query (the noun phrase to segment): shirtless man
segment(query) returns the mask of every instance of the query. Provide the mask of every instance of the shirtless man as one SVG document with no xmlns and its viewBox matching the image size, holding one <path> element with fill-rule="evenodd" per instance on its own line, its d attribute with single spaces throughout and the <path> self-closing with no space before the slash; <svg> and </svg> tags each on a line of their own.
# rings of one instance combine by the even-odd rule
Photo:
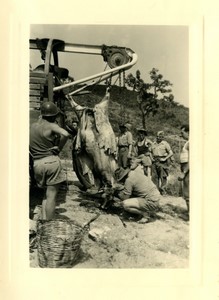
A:
<svg viewBox="0 0 219 300">
<path fill-rule="evenodd" d="M 69 133 L 58 125 L 55 121 L 59 113 L 57 106 L 51 101 L 45 101 L 41 107 L 41 116 L 37 122 L 33 123 L 30 129 L 30 153 L 32 157 L 35 178 L 38 186 L 46 189 L 46 196 L 42 203 L 42 218 L 48 220 L 54 218 L 56 202 L 56 198 L 59 188 L 60 183 L 66 180 L 64 171 L 62 169 L 59 153 L 64 146 L 69 136 Z"/>
</svg>

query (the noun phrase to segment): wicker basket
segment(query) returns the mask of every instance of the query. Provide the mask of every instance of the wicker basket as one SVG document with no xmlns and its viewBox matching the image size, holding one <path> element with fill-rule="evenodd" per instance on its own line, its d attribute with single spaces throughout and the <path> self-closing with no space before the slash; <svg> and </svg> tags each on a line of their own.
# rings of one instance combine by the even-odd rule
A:
<svg viewBox="0 0 219 300">
<path fill-rule="evenodd" d="M 39 266 L 43 268 L 72 268 L 78 257 L 79 252 L 81 243 L 84 233 L 85 229 L 72 221 L 68 220 L 38 220 L 37 225 L 37 236 L 38 254 L 38 258 Z"/>
</svg>

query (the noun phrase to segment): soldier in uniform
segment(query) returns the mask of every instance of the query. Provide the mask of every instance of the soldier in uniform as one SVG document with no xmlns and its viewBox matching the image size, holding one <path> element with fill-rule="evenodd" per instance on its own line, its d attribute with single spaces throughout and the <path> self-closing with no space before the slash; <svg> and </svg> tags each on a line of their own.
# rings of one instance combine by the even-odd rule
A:
<svg viewBox="0 0 219 300">
<path fill-rule="evenodd" d="M 156 139 L 152 145 L 152 153 L 154 161 L 152 167 L 152 179 L 160 191 L 161 195 L 166 193 L 166 189 L 167 180 L 169 173 L 169 159 L 173 156 L 173 152 L 168 142 L 164 140 L 164 132 L 162 131 L 158 131 Z"/>
<path fill-rule="evenodd" d="M 119 166 L 125 169 L 129 166 L 129 160 L 131 157 L 132 152 L 133 140 L 132 133 L 130 132 L 130 128 L 128 125 L 130 124 L 122 124 L 118 127 L 120 127 L 120 135 L 118 136 L 117 147 L 118 151 L 117 149 L 118 164 Z"/>
</svg>

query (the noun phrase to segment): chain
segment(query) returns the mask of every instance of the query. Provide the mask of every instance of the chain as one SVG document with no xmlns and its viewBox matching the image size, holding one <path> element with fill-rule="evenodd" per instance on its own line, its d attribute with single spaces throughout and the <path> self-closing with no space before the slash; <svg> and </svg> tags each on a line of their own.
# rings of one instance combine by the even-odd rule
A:
<svg viewBox="0 0 219 300">
<path fill-rule="evenodd" d="M 120 111 L 122 122 L 126 121 L 125 120 L 125 114 L 124 99 L 124 93 L 122 89 L 122 81 L 121 70 L 119 73 L 119 84 L 121 99 Z"/>
<path fill-rule="evenodd" d="M 126 103 L 124 103 L 125 101 L 125 71 L 123 71 L 123 84 L 122 91 L 123 89 L 122 93 L 123 91 L 123 97 L 122 95 L 123 99 L 124 111 L 124 119 L 126 119 L 126 113 L 125 106 L 126 108 Z"/>
<path fill-rule="evenodd" d="M 112 75 L 111 73 L 110 78 L 106 79 L 106 84 L 109 88 L 111 86 L 112 82 Z"/>
<path fill-rule="evenodd" d="M 123 71 L 123 87 L 125 88 L 126 79 L 125 76 L 125 71 Z"/>
<path fill-rule="evenodd" d="M 119 78 L 118 76 L 119 80 L 119 84 L 120 92 L 121 94 L 121 71 L 119 71 L 119 76 L 118 74 Z"/>
</svg>

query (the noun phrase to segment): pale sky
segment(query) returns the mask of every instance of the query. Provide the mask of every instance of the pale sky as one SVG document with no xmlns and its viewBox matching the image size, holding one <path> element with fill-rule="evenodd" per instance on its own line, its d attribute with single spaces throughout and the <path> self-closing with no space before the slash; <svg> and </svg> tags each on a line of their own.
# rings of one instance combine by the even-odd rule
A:
<svg viewBox="0 0 219 300">
<path fill-rule="evenodd" d="M 166 26 L 132 25 L 41 25 L 33 24 L 30 28 L 30 38 L 57 38 L 69 43 L 73 43 L 95 45 L 100 45 L 105 44 L 109 46 L 115 45 L 130 48 L 138 55 L 138 61 L 132 68 L 126 71 L 126 74 L 132 73 L 135 74 L 136 70 L 140 70 L 142 79 L 149 83 L 149 72 L 153 67 L 158 69 L 163 76 L 173 84 L 172 91 L 176 101 L 189 108 L 189 28 L 186 26 Z M 100 56 L 87 55 L 81 54 L 68 54 L 61 54 L 61 58 L 59 62 L 60 66 L 68 68 L 72 77 L 76 80 L 104 71 L 105 63 Z"/>
</svg>

